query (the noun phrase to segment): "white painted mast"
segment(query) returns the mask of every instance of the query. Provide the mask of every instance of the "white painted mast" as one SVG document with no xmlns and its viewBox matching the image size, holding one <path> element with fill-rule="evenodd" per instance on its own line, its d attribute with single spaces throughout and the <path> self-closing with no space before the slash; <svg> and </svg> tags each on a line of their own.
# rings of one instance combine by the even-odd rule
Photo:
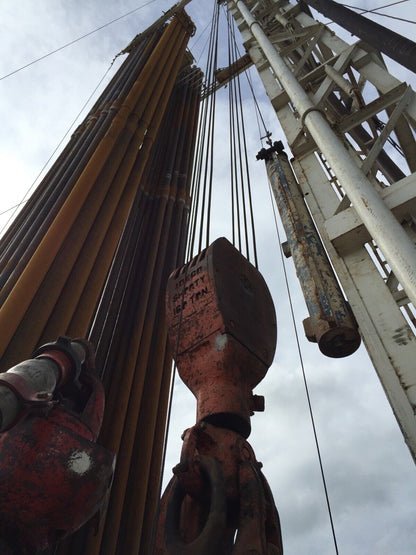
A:
<svg viewBox="0 0 416 555">
<path fill-rule="evenodd" d="M 416 146 L 414 136 L 416 125 L 416 96 L 412 89 L 389 74 L 379 53 L 364 43 L 347 44 L 324 25 L 316 21 L 298 5 L 293 5 L 284 0 L 230 0 L 228 4 L 242 34 L 246 48 L 262 79 L 294 156 L 292 163 L 306 201 L 355 316 L 368 351 L 413 457 L 416 461 L 416 339 L 415 335 L 416 273 L 415 225 L 416 219 Z M 396 164 L 386 144 L 393 130 L 402 150 L 404 163 Z M 388 117 L 387 123 L 380 125 L 377 114 L 384 111 L 382 118 Z M 402 170 L 406 163 L 409 169 L 407 174 Z M 368 97 L 367 90 L 371 88 L 372 98 Z"/>
</svg>

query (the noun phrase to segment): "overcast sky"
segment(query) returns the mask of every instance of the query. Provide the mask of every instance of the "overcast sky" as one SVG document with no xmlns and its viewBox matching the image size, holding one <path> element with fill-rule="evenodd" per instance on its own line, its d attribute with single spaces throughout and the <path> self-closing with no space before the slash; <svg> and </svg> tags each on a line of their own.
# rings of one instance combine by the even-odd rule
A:
<svg viewBox="0 0 416 555">
<path fill-rule="evenodd" d="M 416 551 L 416 477 L 415 468 L 373 368 L 363 347 L 348 359 L 336 360 L 323 357 L 316 346 L 303 339 L 302 321 L 307 315 L 290 259 L 287 264 L 301 344 L 325 470 L 340 555 L 414 555 Z M 247 110 L 248 146 L 253 168 L 252 176 L 260 266 L 274 298 L 278 320 L 278 344 L 275 361 L 255 393 L 266 396 L 266 413 L 256 413 L 252 420 L 253 432 L 249 439 L 271 486 L 281 518 L 285 555 L 322 555 L 335 553 L 334 549 L 291 320 L 263 163 L 254 161 L 260 145 L 251 96 L 246 94 L 244 104 Z M 137 12 L 0 82 L 2 121 L 0 132 L 1 211 L 19 203 L 107 70 L 115 54 L 172 4 L 169 0 L 157 0 Z M 0 77 L 144 4 L 143 0 L 63 0 L 59 1 L 3 0 L 0 5 L 1 43 Z M 167 463 L 168 472 L 179 460 L 182 430 L 195 423 L 195 401 L 184 386 L 178 386 L 175 393 Z M 222 147 L 217 157 L 215 221 L 212 236 L 230 235 L 227 205 L 219 191 L 226 187 L 228 160 Z M 212 4 L 206 0 L 193 0 L 187 9 L 199 28 L 190 45 L 191 50 L 203 68 L 206 62 L 199 58 L 207 37 L 201 34 L 211 16 Z M 263 112 L 274 139 L 282 138 L 276 119 L 259 82 L 254 86 Z M 416 20 L 416 2 L 412 0 L 382 12 Z M 218 140 L 227 145 L 225 94 L 219 100 Z M 377 21 L 413 38 L 415 26 L 380 17 Z M 415 86 L 414 76 L 394 64 L 394 73 Z M 356 5 L 372 10 L 384 2 L 351 0 Z M 0 227 L 8 220 L 6 214 L 0 217 Z M 218 65 L 228 65 L 226 57 Z M 110 79 L 111 71 L 100 88 Z"/>
</svg>

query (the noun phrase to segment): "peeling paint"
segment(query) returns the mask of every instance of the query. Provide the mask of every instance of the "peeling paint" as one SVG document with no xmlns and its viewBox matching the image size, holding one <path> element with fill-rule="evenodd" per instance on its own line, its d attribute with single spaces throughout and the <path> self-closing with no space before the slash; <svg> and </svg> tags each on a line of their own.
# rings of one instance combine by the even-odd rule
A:
<svg viewBox="0 0 416 555">
<path fill-rule="evenodd" d="M 219 334 L 221 335 L 217 335 L 215 339 L 215 345 L 217 350 L 220 351 L 224 350 L 228 342 L 227 334 Z"/>
<path fill-rule="evenodd" d="M 71 455 L 68 461 L 68 468 L 72 471 L 77 474 L 82 475 L 89 471 L 91 464 L 91 459 L 89 455 L 84 451 L 74 451 Z"/>
</svg>

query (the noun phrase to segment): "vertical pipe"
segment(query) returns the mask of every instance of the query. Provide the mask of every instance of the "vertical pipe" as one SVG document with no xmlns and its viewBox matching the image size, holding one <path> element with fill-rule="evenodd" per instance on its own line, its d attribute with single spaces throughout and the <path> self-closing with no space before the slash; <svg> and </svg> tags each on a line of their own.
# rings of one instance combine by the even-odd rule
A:
<svg viewBox="0 0 416 555">
<path fill-rule="evenodd" d="M 87 552 L 96 553 L 101 548 L 101 553 L 113 553 L 123 505 L 128 476 L 136 426 L 138 417 L 137 412 L 140 408 L 143 381 L 146 371 L 152 333 L 152 324 L 155 314 L 155 303 L 159 295 L 155 295 L 161 280 L 156 276 L 161 270 L 155 264 L 161 255 L 159 244 L 163 245 L 167 242 L 169 234 L 163 231 L 168 224 L 170 218 L 166 213 L 167 196 L 164 192 L 159 199 L 155 198 L 151 203 L 157 205 L 157 216 L 154 222 L 154 228 L 151 239 L 147 244 L 150 248 L 149 254 L 144 257 L 146 261 L 144 281 L 142 281 L 139 302 L 135 309 L 140 321 L 135 323 L 129 341 L 127 356 L 123 363 L 123 369 L 122 380 L 118 379 L 119 387 L 118 393 L 112 396 L 118 403 L 111 408 L 112 403 L 109 399 L 110 413 L 114 416 L 103 436 L 103 440 L 113 445 L 117 451 L 121 433 L 116 431 L 118 426 L 128 426 L 133 431 L 133 435 L 123 432 L 122 457 L 119 462 L 114 483 L 110 507 L 102 533 L 104 537 L 89 538 Z M 187 39 L 178 41 L 181 45 L 169 77 L 169 86 L 161 97 L 154 119 L 150 126 L 142 149 L 149 149 L 160 126 L 163 113 L 172 89 L 177 72 L 182 61 Z M 128 415 L 122 414 L 128 401 Z M 136 396 L 136 402 L 132 402 L 131 396 Z M 145 319 L 148 324 L 143 328 Z"/>
<path fill-rule="evenodd" d="M 119 536 L 120 548 L 127 553 L 137 552 L 142 532 L 142 525 L 145 512 L 149 510 L 146 501 L 148 480 L 152 463 L 152 448 L 156 426 L 159 405 L 153 401 L 159 399 L 161 386 L 163 378 L 165 351 L 167 339 L 164 312 L 164 289 L 163 285 L 174 268 L 179 239 L 180 208 L 177 203 L 178 195 L 177 184 L 179 171 L 183 171 L 183 149 L 187 119 L 189 111 L 189 96 L 185 89 L 182 93 L 182 104 L 178 108 L 178 119 L 174 128 L 182 131 L 180 135 L 176 132 L 169 142 L 172 153 L 166 167 L 161 183 L 161 193 L 164 194 L 165 189 L 169 187 L 169 198 L 162 237 L 166 239 L 159 250 L 158 258 L 161 262 L 161 287 L 155 287 L 159 291 L 156 312 L 158 316 L 153 334 L 152 344 L 149 356 L 146 363 L 147 367 L 141 400 L 135 435 L 132 459 L 138 461 L 130 470 L 124 503 L 123 514 L 124 525 Z M 132 406 L 137 406 L 137 401 L 131 400 Z M 160 413 L 159 418 L 163 419 L 165 413 Z M 136 458 L 135 453 L 140 452 L 140 456 Z M 139 497 L 136 492 L 142 493 Z"/>
<path fill-rule="evenodd" d="M 134 272 L 136 290 L 141 288 L 139 272 L 134 270 L 135 254 L 139 248 L 138 244 L 143 237 L 144 231 L 148 225 L 149 213 L 147 206 L 148 193 L 141 183 L 140 194 L 136 198 L 130 214 L 107 280 L 104 291 L 89 331 L 89 339 L 96 346 L 97 356 L 97 365 L 102 371 L 103 379 L 108 370 L 114 366 L 114 345 L 119 345 L 120 341 L 114 334 L 119 334 L 125 320 L 126 299 L 131 298 L 132 294 L 129 289 L 130 277 Z"/>
<path fill-rule="evenodd" d="M 389 265 L 403 287 L 412 303 L 416 306 L 416 247 L 372 185 L 345 148 L 339 137 L 334 132 L 326 119 L 313 104 L 306 93 L 251 13 L 242 0 L 232 0 L 249 27 L 282 86 L 286 91 L 293 105 L 334 172 L 364 224 L 382 252 Z"/>
<path fill-rule="evenodd" d="M 328 356 L 336 358 L 348 356 L 357 350 L 361 341 L 355 321 L 343 295 L 312 219 L 307 208 L 286 154 L 281 143 L 275 143 L 275 147 L 261 152 L 265 158 L 268 176 L 285 231 L 297 274 L 310 316 L 304 322 L 306 336 L 310 341 L 317 342 L 322 353 Z"/>
<path fill-rule="evenodd" d="M 133 356 L 129 364 L 133 370 L 133 378 L 129 394 L 128 407 L 123 429 L 120 448 L 122 455 L 118 462 L 106 522 L 106 527 L 102 544 L 103 553 L 113 553 L 119 530 L 130 467 L 136 429 L 140 408 L 153 329 L 152 325 L 146 325 L 143 329 L 137 354 Z M 167 211 L 167 194 L 163 194 L 155 200 L 158 207 L 158 223 L 151 250 L 151 256 L 159 264 L 154 264 L 154 269 L 151 276 L 151 287 L 148 303 L 145 314 L 145 321 L 150 323 L 155 321 L 158 294 L 161 283 L 161 274 L 162 268 L 161 263 L 167 244 L 170 215 Z M 138 504 L 140 499 L 135 499 Z"/>
<path fill-rule="evenodd" d="M 79 210 L 85 201 L 125 125 L 128 117 L 137 103 L 155 66 L 169 44 L 172 35 L 178 25 L 178 21 L 174 19 L 167 28 L 143 69 L 140 80 L 135 83 L 126 99 L 115 116 L 108 131 L 91 157 L 80 177 L 43 239 L 0 310 L 0 357 L 4 353 L 18 326 L 36 293 L 40 285 L 76 219 Z"/>
<path fill-rule="evenodd" d="M 131 78 L 136 78 L 152 50 L 157 36 L 146 42 L 130 56 L 130 62 L 125 69 L 130 69 L 132 76 L 128 76 L 123 68 L 116 74 L 117 82 L 114 86 L 114 92 L 111 96 L 107 91 L 100 96 L 103 103 L 101 106 L 95 105 L 86 118 L 73 135 L 68 145 L 55 163 L 29 201 L 27 210 L 22 211 L 16 220 L 15 226 L 20 228 L 14 230 L 6 250 L 3 254 L 0 266 L 3 270 L 3 283 L 8 280 L 7 287 L 2 290 L 1 299 L 5 298 L 11 289 L 30 258 L 76 182 L 89 159 L 107 130 L 115 112 L 116 105 L 108 106 L 108 102 L 115 100 L 114 96 L 117 92 L 117 86 L 123 88 L 117 98 L 123 99 L 127 93 L 126 84 L 131 88 Z M 13 279 L 9 279 L 12 270 L 15 275 Z M 128 77 L 128 82 L 122 87 L 124 80 Z M 4 268 L 6 263 L 9 269 Z"/>
<path fill-rule="evenodd" d="M 173 86 L 182 59 L 185 43 L 179 44 L 178 52 L 171 52 L 178 55 L 177 62 L 171 66 L 170 73 L 166 67 L 167 87 L 164 79 L 160 79 L 158 91 L 154 93 L 150 107 L 149 119 L 153 118 L 140 151 L 133 179 L 129 180 L 119 204 L 116 216 L 112 221 L 99 256 L 97 256 L 95 266 L 92 270 L 85 291 L 78 308 L 72 319 L 68 329 L 68 334 L 77 335 L 84 335 L 101 290 L 116 247 L 140 180 L 145 168 L 151 149 L 165 110 L 164 108 L 170 96 L 170 90 Z"/>
<path fill-rule="evenodd" d="M 147 487 L 146 510 L 144 517 L 142 528 L 141 548 L 143 553 L 154 553 L 154 541 L 155 527 L 157 520 L 157 510 L 159 501 L 163 470 L 161 464 L 164 448 L 164 442 L 166 430 L 166 414 L 167 414 L 172 373 L 172 356 L 169 348 L 167 347 L 165 353 L 165 360 L 161 388 L 158 401 L 158 416 L 156 420 L 156 425 L 152 450 L 152 462 Z"/>
<path fill-rule="evenodd" d="M 126 134 L 127 149 L 124 154 L 120 165 L 114 176 L 108 171 L 103 172 L 104 176 L 99 182 L 100 192 L 105 191 L 105 181 L 111 181 L 105 200 L 100 202 L 99 194 L 95 194 L 93 198 L 95 206 L 101 204 L 99 210 L 90 206 L 86 210 L 90 214 L 96 214 L 92 227 L 82 246 L 76 262 L 73 265 L 67 255 L 68 264 L 72 269 L 53 312 L 52 317 L 43 333 L 42 340 L 49 340 L 57 331 L 75 336 L 84 336 L 103 285 L 125 222 L 140 180 L 140 173 L 144 167 L 149 150 L 143 147 L 139 150 L 146 130 L 144 123 L 140 124 L 131 138 L 131 133 Z M 148 86 L 150 92 L 143 96 L 150 99 L 138 113 L 143 112 L 141 122 L 152 121 L 158 101 L 163 93 L 167 79 L 162 72 L 165 68 L 165 75 L 169 76 L 168 69 L 171 69 L 168 56 L 166 52 L 160 62 L 158 70 L 154 72 Z M 135 164 L 140 168 L 140 172 L 135 171 L 135 179 L 128 179 Z M 74 315 L 78 302 L 87 307 Z M 72 239 L 71 246 L 76 243 Z M 86 283 L 90 284 L 86 291 Z M 62 265 L 59 270 L 62 274 Z M 58 282 L 54 279 L 54 285 Z"/>
</svg>

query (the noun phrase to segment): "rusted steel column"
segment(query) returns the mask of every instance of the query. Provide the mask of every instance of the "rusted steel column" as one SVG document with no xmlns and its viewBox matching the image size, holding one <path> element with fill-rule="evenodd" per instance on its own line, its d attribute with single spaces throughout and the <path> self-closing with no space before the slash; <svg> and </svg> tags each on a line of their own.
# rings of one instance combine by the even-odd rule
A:
<svg viewBox="0 0 416 555">
<path fill-rule="evenodd" d="M 60 211 L 5 302 L 0 311 L 0 357 L 4 353 L 8 345 L 45 276 L 76 219 L 79 211 L 91 190 L 126 123 L 129 115 L 133 110 L 145 88 L 148 80 L 160 58 L 162 58 L 178 24 L 176 17 L 167 28 L 143 69 L 141 76 L 137 81 L 115 116 L 106 134 L 101 141 L 65 202 Z"/>
<path fill-rule="evenodd" d="M 257 158 L 266 160 L 266 168 L 271 186 L 286 234 L 288 243 L 310 317 L 303 321 L 306 337 L 313 342 L 317 342 L 322 353 L 327 356 L 337 358 L 350 355 L 358 349 L 361 341 L 357 325 L 340 288 L 320 238 L 308 210 L 281 142 L 275 142 L 273 147 L 261 150 Z"/>
</svg>

